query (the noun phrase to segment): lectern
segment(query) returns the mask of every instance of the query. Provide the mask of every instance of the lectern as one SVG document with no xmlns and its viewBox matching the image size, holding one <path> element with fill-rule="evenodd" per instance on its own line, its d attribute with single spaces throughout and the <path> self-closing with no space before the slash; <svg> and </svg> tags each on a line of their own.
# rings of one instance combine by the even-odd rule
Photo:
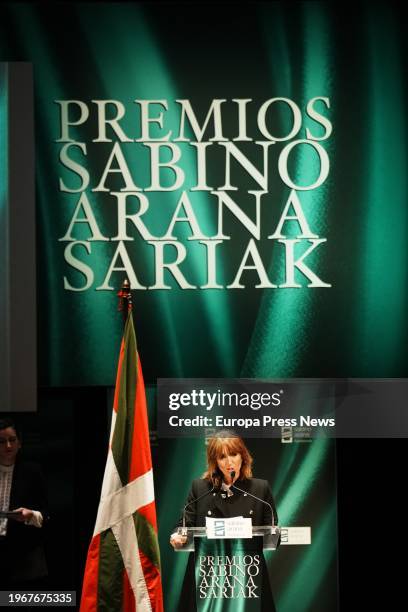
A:
<svg viewBox="0 0 408 612">
<path fill-rule="evenodd" d="M 195 589 L 197 612 L 209 612 L 215 610 L 222 612 L 259 612 L 267 609 L 273 611 L 274 606 L 267 568 L 263 556 L 263 550 L 276 550 L 280 539 L 280 527 L 270 526 L 252 526 L 252 536 L 243 538 L 237 537 L 207 537 L 207 527 L 179 527 L 178 532 L 188 538 L 179 552 L 194 552 L 194 583 L 190 587 Z M 217 532 L 222 534 L 222 529 Z"/>
</svg>

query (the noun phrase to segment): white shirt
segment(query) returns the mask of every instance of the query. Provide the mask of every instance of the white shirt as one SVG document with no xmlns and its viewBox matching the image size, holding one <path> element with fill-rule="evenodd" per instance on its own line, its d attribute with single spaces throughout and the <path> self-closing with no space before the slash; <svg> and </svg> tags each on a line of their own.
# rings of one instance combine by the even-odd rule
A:
<svg viewBox="0 0 408 612">
<path fill-rule="evenodd" d="M 0 464 L 0 510 L 5 511 L 9 510 L 10 495 L 14 465 L 9 466 L 5 466 Z M 7 532 L 8 519 L 0 518 L 0 536 L 5 536 Z"/>
</svg>

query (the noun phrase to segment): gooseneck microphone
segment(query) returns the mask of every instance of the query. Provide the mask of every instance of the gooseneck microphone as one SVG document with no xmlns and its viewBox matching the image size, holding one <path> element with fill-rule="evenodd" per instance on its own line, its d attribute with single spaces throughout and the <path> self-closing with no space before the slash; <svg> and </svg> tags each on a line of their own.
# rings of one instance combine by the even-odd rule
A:
<svg viewBox="0 0 408 612">
<path fill-rule="evenodd" d="M 274 527 L 275 525 L 274 512 L 271 504 L 268 502 L 236 486 L 233 482 L 236 474 L 235 471 L 231 471 L 230 475 L 232 480 L 231 487 L 244 494 L 245 494 L 266 505 L 270 508 L 271 512 L 272 520 L 271 526 Z"/>
<path fill-rule="evenodd" d="M 211 489 L 200 496 L 196 498 L 195 498 L 186 504 L 183 509 L 182 530 L 182 535 L 186 535 L 186 524 L 185 526 L 186 518 L 186 511 L 189 506 L 205 497 L 206 496 L 212 493 L 219 488 L 219 484 L 217 484 L 217 480 L 215 480 L 217 475 L 214 471 L 211 476 L 212 482 L 213 485 Z"/>
</svg>

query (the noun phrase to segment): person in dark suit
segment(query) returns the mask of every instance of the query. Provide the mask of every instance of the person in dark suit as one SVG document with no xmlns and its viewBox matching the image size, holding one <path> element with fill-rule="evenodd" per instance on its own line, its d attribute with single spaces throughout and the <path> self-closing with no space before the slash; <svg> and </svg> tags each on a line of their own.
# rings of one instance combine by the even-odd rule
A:
<svg viewBox="0 0 408 612">
<path fill-rule="evenodd" d="M 44 478 L 38 465 L 20 459 L 21 438 L 12 419 L 0 419 L 0 511 L 4 514 L 0 514 L 0 581 L 2 588 L 11 590 L 40 588 L 44 586 L 44 579 L 48 574 L 43 544 L 43 526 L 48 517 L 46 489 Z"/>
<path fill-rule="evenodd" d="M 185 506 L 185 510 L 170 538 L 170 543 L 174 549 L 182 548 L 187 538 L 176 530 L 184 523 L 188 527 L 205 526 L 206 518 L 230 518 L 240 516 L 252 519 L 252 525 L 278 525 L 278 516 L 268 481 L 251 477 L 253 459 L 242 438 L 228 432 L 221 432 L 216 436 L 209 439 L 207 446 L 207 469 L 202 478 L 194 480 Z M 194 582 L 194 562 L 192 556 L 190 556 L 180 598 L 179 611 L 196 609 Z M 273 612 L 275 607 L 267 575 L 267 569 L 262 558 L 264 579 L 261 609 Z"/>
</svg>

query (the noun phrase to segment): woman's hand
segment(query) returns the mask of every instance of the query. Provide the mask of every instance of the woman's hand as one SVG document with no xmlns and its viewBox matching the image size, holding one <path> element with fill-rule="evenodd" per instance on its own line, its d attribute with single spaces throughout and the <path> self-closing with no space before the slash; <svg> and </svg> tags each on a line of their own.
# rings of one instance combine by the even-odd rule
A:
<svg viewBox="0 0 408 612">
<path fill-rule="evenodd" d="M 17 521 L 27 523 L 32 519 L 33 515 L 33 511 L 29 509 L 21 507 L 17 509 L 13 511 L 13 512 L 17 513 L 12 518 Z"/>
<path fill-rule="evenodd" d="M 175 533 L 171 535 L 170 539 L 170 543 L 174 550 L 175 549 L 180 549 L 185 544 L 187 540 L 187 536 L 184 536 L 178 533 Z"/>
</svg>

